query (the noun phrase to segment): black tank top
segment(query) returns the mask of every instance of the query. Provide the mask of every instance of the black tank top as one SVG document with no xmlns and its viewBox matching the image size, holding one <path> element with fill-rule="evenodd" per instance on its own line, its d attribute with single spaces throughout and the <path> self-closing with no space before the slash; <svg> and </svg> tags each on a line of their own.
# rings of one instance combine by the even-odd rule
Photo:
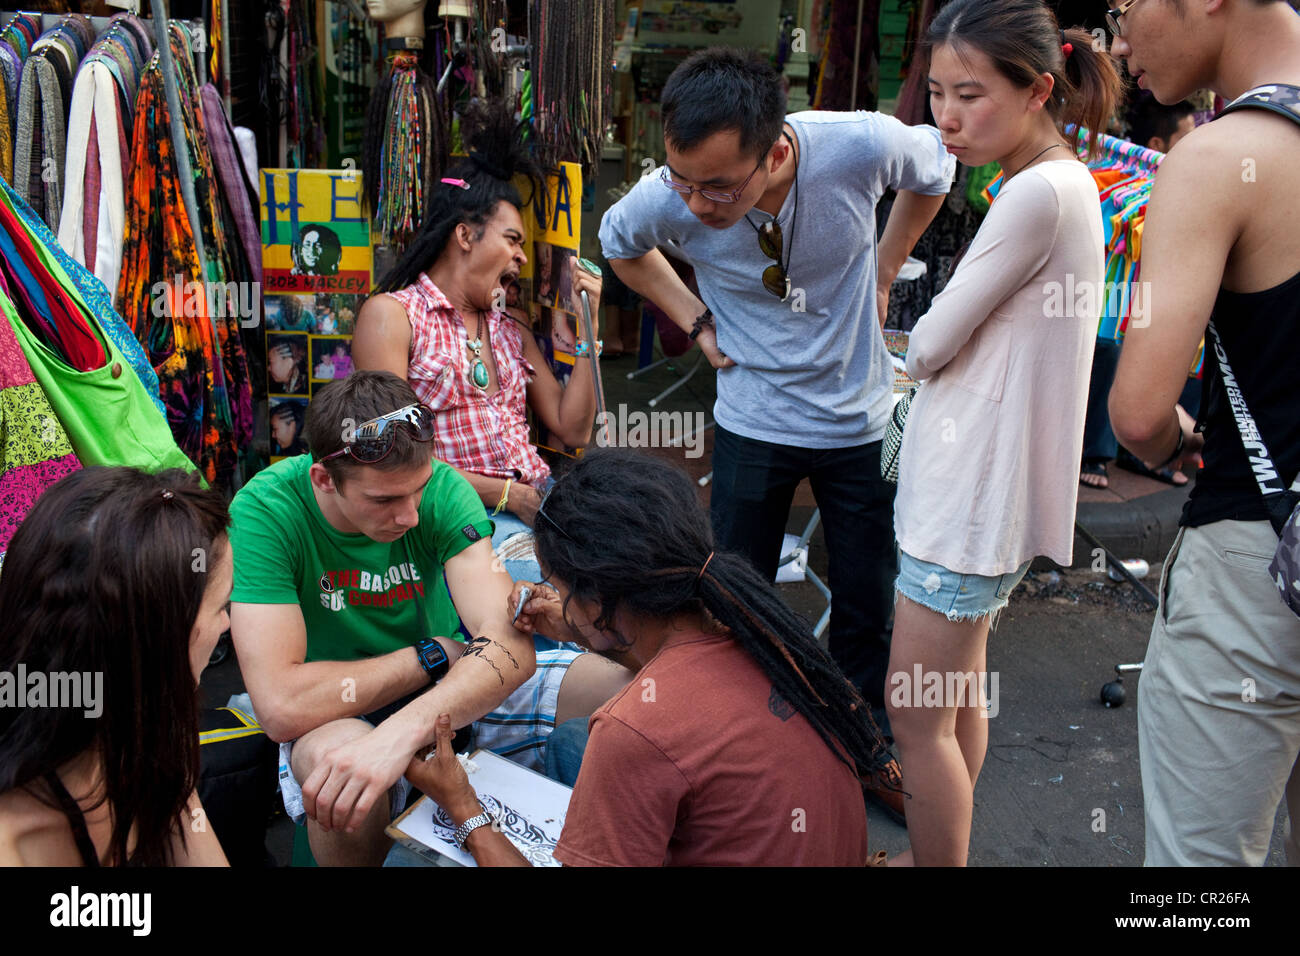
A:
<svg viewBox="0 0 1300 956">
<path fill-rule="evenodd" d="M 1251 293 L 1220 292 L 1214 308 L 1214 323 L 1239 388 L 1284 486 L 1289 487 L 1300 470 L 1300 364 L 1296 357 L 1296 344 L 1300 337 L 1300 272 L 1272 289 Z M 1267 520 L 1269 516 L 1224 388 L 1222 373 L 1211 340 L 1207 338 L 1202 404 L 1205 427 L 1204 464 L 1184 508 L 1180 524 L 1193 528 L 1224 519 L 1246 521 Z"/>
<path fill-rule="evenodd" d="M 1300 272 L 1271 289 L 1250 293 L 1219 292 L 1212 316 L 1225 354 L 1243 398 L 1285 488 L 1291 486 L 1300 468 L 1300 364 L 1296 359 L 1296 344 L 1300 336 Z M 1185 505 L 1179 524 L 1195 527 L 1226 519 L 1244 521 L 1269 520 L 1268 511 L 1224 388 L 1223 375 L 1211 338 L 1207 336 L 1202 398 L 1205 445 L 1202 455 L 1204 465 Z M 1255 88 L 1240 96 L 1219 115 L 1241 108 L 1266 108 L 1300 124 L 1300 88 L 1278 84 Z"/>
<path fill-rule="evenodd" d="M 67 790 L 55 772 L 45 774 L 45 780 L 69 821 L 78 850 L 86 867 L 100 867 L 100 862 L 94 848 L 93 842 L 90 838 L 83 814 L 76 801 Z"/>
</svg>

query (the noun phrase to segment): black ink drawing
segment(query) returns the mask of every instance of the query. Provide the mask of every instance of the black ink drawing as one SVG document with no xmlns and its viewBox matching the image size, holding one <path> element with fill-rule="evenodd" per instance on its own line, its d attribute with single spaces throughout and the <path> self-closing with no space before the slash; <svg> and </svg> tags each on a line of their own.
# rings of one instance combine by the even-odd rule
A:
<svg viewBox="0 0 1300 956">
<path fill-rule="evenodd" d="M 516 670 L 520 669 L 517 661 L 507 648 L 499 643 L 484 636 L 480 636 L 468 642 L 462 656 L 466 657 L 475 656 L 492 666 L 498 677 L 500 683 L 504 686 L 504 677 L 496 662 L 486 654 L 489 645 L 495 645 L 509 660 Z"/>
<path fill-rule="evenodd" d="M 510 807 L 490 795 L 479 793 L 479 800 L 484 809 L 491 815 L 495 822 L 494 827 L 504 834 L 528 861 L 533 866 L 560 866 L 552 856 L 559 836 L 551 836 Z M 452 847 L 456 845 L 453 835 L 456 825 L 441 806 L 433 804 L 433 826 L 436 836 Z"/>
</svg>

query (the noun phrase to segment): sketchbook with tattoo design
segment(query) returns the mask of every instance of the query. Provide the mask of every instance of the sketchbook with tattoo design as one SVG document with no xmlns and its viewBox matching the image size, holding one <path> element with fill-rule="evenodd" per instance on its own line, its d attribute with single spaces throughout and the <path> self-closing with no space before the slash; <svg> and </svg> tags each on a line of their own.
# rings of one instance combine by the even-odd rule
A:
<svg viewBox="0 0 1300 956">
<path fill-rule="evenodd" d="M 571 788 L 481 748 L 469 756 L 467 770 L 480 802 L 523 856 L 536 866 L 558 866 L 552 855 L 564 824 L 571 792 Z M 455 825 L 440 806 L 425 796 L 387 827 L 387 835 L 431 862 L 447 865 L 438 855 L 467 866 L 477 865 L 470 854 L 457 848 L 453 836 Z"/>
</svg>

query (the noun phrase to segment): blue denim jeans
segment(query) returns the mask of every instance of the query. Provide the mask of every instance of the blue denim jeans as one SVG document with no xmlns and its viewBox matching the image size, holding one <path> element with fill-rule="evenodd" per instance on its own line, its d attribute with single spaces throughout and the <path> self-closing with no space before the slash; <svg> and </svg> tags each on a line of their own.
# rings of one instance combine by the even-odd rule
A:
<svg viewBox="0 0 1300 956">
<path fill-rule="evenodd" d="M 716 427 L 711 517 L 717 547 L 746 553 L 765 577 L 774 580 L 795 488 L 807 477 L 821 513 L 821 526 L 829 557 L 828 585 L 833 595 L 827 649 L 836 663 L 872 707 L 883 708 L 889 656 L 896 560 L 893 527 L 893 501 L 895 485 L 880 478 L 880 442 L 836 449 L 814 449 L 778 445 L 740 436 Z"/>
</svg>

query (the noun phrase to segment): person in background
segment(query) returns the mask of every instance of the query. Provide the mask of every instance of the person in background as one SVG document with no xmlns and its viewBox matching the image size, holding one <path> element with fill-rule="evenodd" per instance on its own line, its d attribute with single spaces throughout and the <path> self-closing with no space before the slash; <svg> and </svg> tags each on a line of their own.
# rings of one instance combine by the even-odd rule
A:
<svg viewBox="0 0 1300 956">
<path fill-rule="evenodd" d="M 1071 565 L 1079 462 L 1099 296 L 1088 312 L 1052 315 L 1047 298 L 1066 284 L 1101 288 L 1104 278 L 1104 246 L 1098 190 L 1062 129 L 1068 123 L 1099 130 L 1114 108 L 1121 86 L 1115 65 L 1082 28 L 1064 32 L 1043 0 L 956 0 L 942 9 L 926 34 L 930 104 L 947 147 L 968 166 L 996 161 L 1005 175 L 995 201 L 946 286 L 910 332 L 906 372 L 922 384 L 911 405 L 902 441 L 894 526 L 901 555 L 890 669 L 890 718 L 907 777 L 910 850 L 899 863 L 964 866 L 969 848 L 974 790 L 989 742 L 983 686 L 989 630 L 1036 555 L 1046 555 L 1065 568 Z M 945 699 L 924 700 L 912 682 L 930 673 L 972 676 L 956 684 L 944 679 Z"/>
<path fill-rule="evenodd" d="M 638 671 L 629 684 L 596 711 L 555 858 L 568 865 L 624 866 L 865 865 L 869 859 L 863 781 L 887 787 L 892 759 L 860 695 L 814 638 L 810 625 L 784 604 L 775 587 L 742 554 L 718 550 L 691 481 L 681 469 L 641 452 L 613 448 L 586 455 L 555 486 L 538 515 L 535 544 L 546 581 L 536 584 L 519 617 L 550 633 L 561 634 Z M 450 721 L 442 717 L 434 760 L 413 759 L 407 775 L 469 833 L 464 845 L 481 865 L 528 865 L 506 837 L 485 818 L 464 770 L 450 752 Z M 517 582 L 510 601 L 518 603 L 524 582 Z"/>
<path fill-rule="evenodd" d="M 204 814 L 196 790 L 200 775 L 198 680 L 228 622 L 227 607 L 233 573 L 227 510 L 222 494 L 202 488 L 198 477 L 175 469 L 153 474 L 134 469 L 94 467 L 75 472 L 44 491 L 11 540 L 0 581 L 0 673 L 45 673 L 53 694 L 55 674 L 72 674 L 82 692 L 78 701 L 49 701 L 53 706 L 0 707 L 0 866 L 225 866 L 226 859 L 212 827 L 192 825 Z"/>
</svg>

